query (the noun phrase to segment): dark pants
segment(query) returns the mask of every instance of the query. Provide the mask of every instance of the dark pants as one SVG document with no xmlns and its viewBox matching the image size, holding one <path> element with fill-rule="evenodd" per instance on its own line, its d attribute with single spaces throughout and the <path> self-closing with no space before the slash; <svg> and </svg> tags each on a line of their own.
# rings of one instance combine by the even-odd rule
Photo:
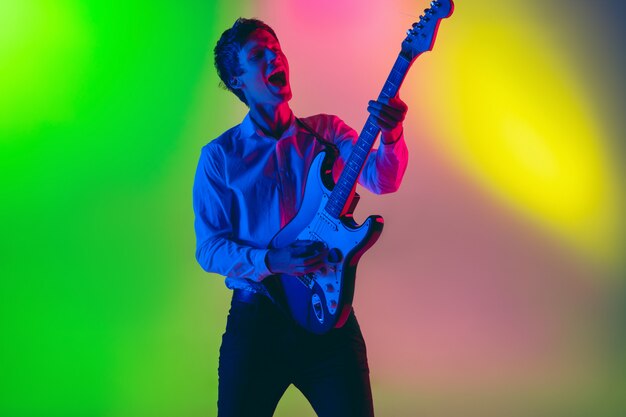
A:
<svg viewBox="0 0 626 417">
<path fill-rule="evenodd" d="M 373 417 L 373 409 L 365 344 L 356 318 L 352 312 L 344 326 L 322 335 L 316 335 L 306 332 L 283 314 L 265 297 L 259 295 L 243 302 L 234 297 L 220 348 L 218 411 L 218 417 L 271 417 L 281 397 L 290 384 L 294 384 L 305 396 L 319 417 Z"/>
</svg>

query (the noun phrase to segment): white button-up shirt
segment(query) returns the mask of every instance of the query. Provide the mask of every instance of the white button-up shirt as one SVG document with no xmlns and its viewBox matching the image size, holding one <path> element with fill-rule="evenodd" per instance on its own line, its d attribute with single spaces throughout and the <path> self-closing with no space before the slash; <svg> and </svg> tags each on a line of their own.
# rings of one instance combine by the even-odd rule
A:
<svg viewBox="0 0 626 417">
<path fill-rule="evenodd" d="M 314 157 L 326 146 L 293 119 L 291 125 L 278 140 L 267 136 L 256 126 L 248 113 L 243 121 L 203 147 L 201 152 L 193 188 L 193 202 L 197 245 L 196 258 L 204 270 L 225 276 L 228 288 L 251 288 L 248 280 L 259 281 L 271 274 L 265 262 L 268 246 L 275 234 L 295 216 L 302 201 L 307 174 Z M 370 153 L 359 178 L 359 183 L 370 191 L 379 194 L 393 192 L 398 189 L 407 165 L 408 153 L 405 141 L 403 137 L 392 144 L 382 144 Z M 357 133 L 336 116 L 321 114 L 300 119 L 327 141 L 334 143 L 339 150 L 339 156 L 333 168 L 333 177 L 337 179 L 358 137 Z"/>
</svg>

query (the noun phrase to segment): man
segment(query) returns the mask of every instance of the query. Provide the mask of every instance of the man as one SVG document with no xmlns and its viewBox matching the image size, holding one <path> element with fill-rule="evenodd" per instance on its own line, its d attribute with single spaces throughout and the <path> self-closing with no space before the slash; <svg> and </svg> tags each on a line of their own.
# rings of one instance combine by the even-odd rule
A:
<svg viewBox="0 0 626 417">
<path fill-rule="evenodd" d="M 233 290 L 233 298 L 220 351 L 218 409 L 218 416 L 271 416 L 285 390 L 292 383 L 303 393 L 319 416 L 374 416 L 365 345 L 356 317 L 351 313 L 345 325 L 320 336 L 308 333 L 297 325 L 260 292 L 258 283 L 272 274 L 282 273 L 300 275 L 318 270 L 325 265 L 329 250 L 321 242 L 303 241 L 283 248 L 267 249 L 272 237 L 295 216 L 301 202 L 306 174 L 315 155 L 324 149 L 335 148 L 339 154 L 332 173 L 337 178 L 358 134 L 335 116 L 318 115 L 300 119 L 295 117 L 289 106 L 292 93 L 289 82 L 289 66 L 275 33 L 268 25 L 256 19 L 238 19 L 232 27 L 223 33 L 215 48 L 215 64 L 222 83 L 250 108 L 242 123 L 225 132 L 202 149 L 193 190 L 198 261 L 205 270 L 226 276 L 226 285 Z M 359 179 L 361 184 L 375 193 L 393 192 L 398 188 L 407 164 L 407 151 L 402 132 L 402 122 L 408 108 L 398 97 L 385 102 L 371 101 L 368 109 L 382 130 L 382 145 L 370 154 Z"/>
</svg>

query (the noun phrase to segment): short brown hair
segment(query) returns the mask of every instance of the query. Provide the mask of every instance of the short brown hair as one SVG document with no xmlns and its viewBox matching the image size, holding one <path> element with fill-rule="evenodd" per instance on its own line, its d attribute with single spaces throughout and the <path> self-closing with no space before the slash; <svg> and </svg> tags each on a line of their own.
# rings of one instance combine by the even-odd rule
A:
<svg viewBox="0 0 626 417">
<path fill-rule="evenodd" d="M 214 49 L 214 61 L 217 72 L 221 80 L 220 86 L 232 92 L 243 102 L 247 105 L 248 104 L 241 90 L 232 88 L 230 81 L 233 77 L 241 74 L 242 70 L 239 62 L 238 55 L 251 33 L 258 29 L 264 30 L 270 33 L 277 41 L 278 39 L 273 29 L 268 25 L 262 21 L 257 19 L 238 18 L 235 22 L 232 27 L 223 32 Z"/>
</svg>

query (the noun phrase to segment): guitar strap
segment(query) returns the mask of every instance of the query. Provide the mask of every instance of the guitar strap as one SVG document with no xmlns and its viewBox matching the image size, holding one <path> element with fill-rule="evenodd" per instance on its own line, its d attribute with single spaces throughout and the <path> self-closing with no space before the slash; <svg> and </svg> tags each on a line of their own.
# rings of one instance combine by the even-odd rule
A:
<svg viewBox="0 0 626 417">
<path fill-rule="evenodd" d="M 300 119 L 296 117 L 296 122 L 303 128 L 315 137 L 318 142 L 319 142 L 327 149 L 331 152 L 335 160 L 339 157 L 339 150 L 337 146 L 333 143 L 327 140 L 320 135 L 309 126 Z"/>
</svg>

